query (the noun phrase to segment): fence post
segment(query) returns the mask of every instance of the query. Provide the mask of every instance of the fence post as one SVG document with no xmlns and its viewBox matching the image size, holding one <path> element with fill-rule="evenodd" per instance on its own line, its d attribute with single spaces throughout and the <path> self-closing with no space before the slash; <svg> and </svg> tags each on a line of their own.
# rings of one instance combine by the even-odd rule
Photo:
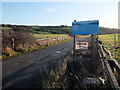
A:
<svg viewBox="0 0 120 90">
<path fill-rule="evenodd" d="M 12 46 L 13 51 L 14 49 L 14 39 L 12 39 L 12 44 L 11 42 Z"/>
</svg>

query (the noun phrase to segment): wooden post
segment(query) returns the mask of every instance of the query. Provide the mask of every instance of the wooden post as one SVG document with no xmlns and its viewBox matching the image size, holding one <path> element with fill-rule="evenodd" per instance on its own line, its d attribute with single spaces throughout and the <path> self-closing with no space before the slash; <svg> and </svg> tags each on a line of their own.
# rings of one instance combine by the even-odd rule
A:
<svg viewBox="0 0 120 90">
<path fill-rule="evenodd" d="M 112 60 L 107 60 L 110 66 L 113 73 L 114 73 L 115 62 Z"/>
<path fill-rule="evenodd" d="M 14 39 L 12 39 L 12 48 L 14 51 Z"/>
<path fill-rule="evenodd" d="M 116 44 L 116 40 L 115 29 L 114 31 L 114 42 L 115 54 L 115 60 L 116 58 L 116 51 L 117 53 Z"/>
<path fill-rule="evenodd" d="M 57 37 L 57 41 L 60 41 L 58 39 L 58 35 Z"/>
</svg>

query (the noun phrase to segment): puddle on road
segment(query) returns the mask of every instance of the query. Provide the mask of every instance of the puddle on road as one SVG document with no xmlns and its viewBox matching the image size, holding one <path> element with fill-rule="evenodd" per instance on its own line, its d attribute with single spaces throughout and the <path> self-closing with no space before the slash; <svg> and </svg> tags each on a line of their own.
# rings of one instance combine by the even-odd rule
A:
<svg viewBox="0 0 120 90">
<path fill-rule="evenodd" d="M 57 55 L 58 54 L 62 52 L 59 50 L 56 51 Z"/>
</svg>

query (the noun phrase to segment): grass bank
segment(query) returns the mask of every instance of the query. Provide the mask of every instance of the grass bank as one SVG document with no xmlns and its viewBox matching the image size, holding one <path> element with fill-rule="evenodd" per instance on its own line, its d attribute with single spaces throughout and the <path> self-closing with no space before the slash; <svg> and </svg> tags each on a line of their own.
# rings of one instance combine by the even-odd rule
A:
<svg viewBox="0 0 120 90">
<path fill-rule="evenodd" d="M 114 39 L 114 34 L 110 34 L 106 35 L 100 35 L 98 36 L 100 41 L 102 41 L 102 43 L 108 51 L 110 51 L 112 56 L 114 56 L 112 57 L 118 61 L 119 59 L 120 61 L 120 47 L 118 37 L 120 34 L 115 34 L 115 37 L 117 38 Z M 115 44 L 114 40 L 115 41 L 116 41 L 116 46 Z"/>
<path fill-rule="evenodd" d="M 13 57 L 25 54 L 30 53 L 37 50 L 43 49 L 56 45 L 67 41 L 72 40 L 72 38 L 70 39 L 66 39 L 58 41 L 55 42 L 49 45 L 48 44 L 42 45 L 38 45 L 34 47 L 29 48 L 25 47 L 27 48 L 22 48 L 21 51 L 17 52 L 13 50 L 10 49 L 8 50 L 10 54 L 10 56 L 2 56 L 2 59 L 5 60 L 6 60 Z M 46 36 L 45 34 L 44 38 Z M 53 36 L 52 34 L 51 36 Z M 49 34 L 49 36 L 50 36 L 50 35 Z"/>
</svg>

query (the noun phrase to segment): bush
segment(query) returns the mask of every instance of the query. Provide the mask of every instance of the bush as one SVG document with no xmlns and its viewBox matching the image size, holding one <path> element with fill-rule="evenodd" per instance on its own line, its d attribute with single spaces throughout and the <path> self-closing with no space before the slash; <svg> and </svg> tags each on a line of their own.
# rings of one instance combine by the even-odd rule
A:
<svg viewBox="0 0 120 90">
<path fill-rule="evenodd" d="M 22 30 L 17 30 L 16 28 L 16 31 L 10 30 L 4 30 L 6 29 L 2 30 L 2 49 L 3 55 L 8 56 L 13 56 L 11 55 L 15 53 L 12 53 L 13 51 L 18 52 L 22 52 L 20 53 L 24 52 L 28 52 L 29 50 L 28 51 L 29 48 L 37 46 L 37 40 L 31 35 L 29 33 Z"/>
</svg>

